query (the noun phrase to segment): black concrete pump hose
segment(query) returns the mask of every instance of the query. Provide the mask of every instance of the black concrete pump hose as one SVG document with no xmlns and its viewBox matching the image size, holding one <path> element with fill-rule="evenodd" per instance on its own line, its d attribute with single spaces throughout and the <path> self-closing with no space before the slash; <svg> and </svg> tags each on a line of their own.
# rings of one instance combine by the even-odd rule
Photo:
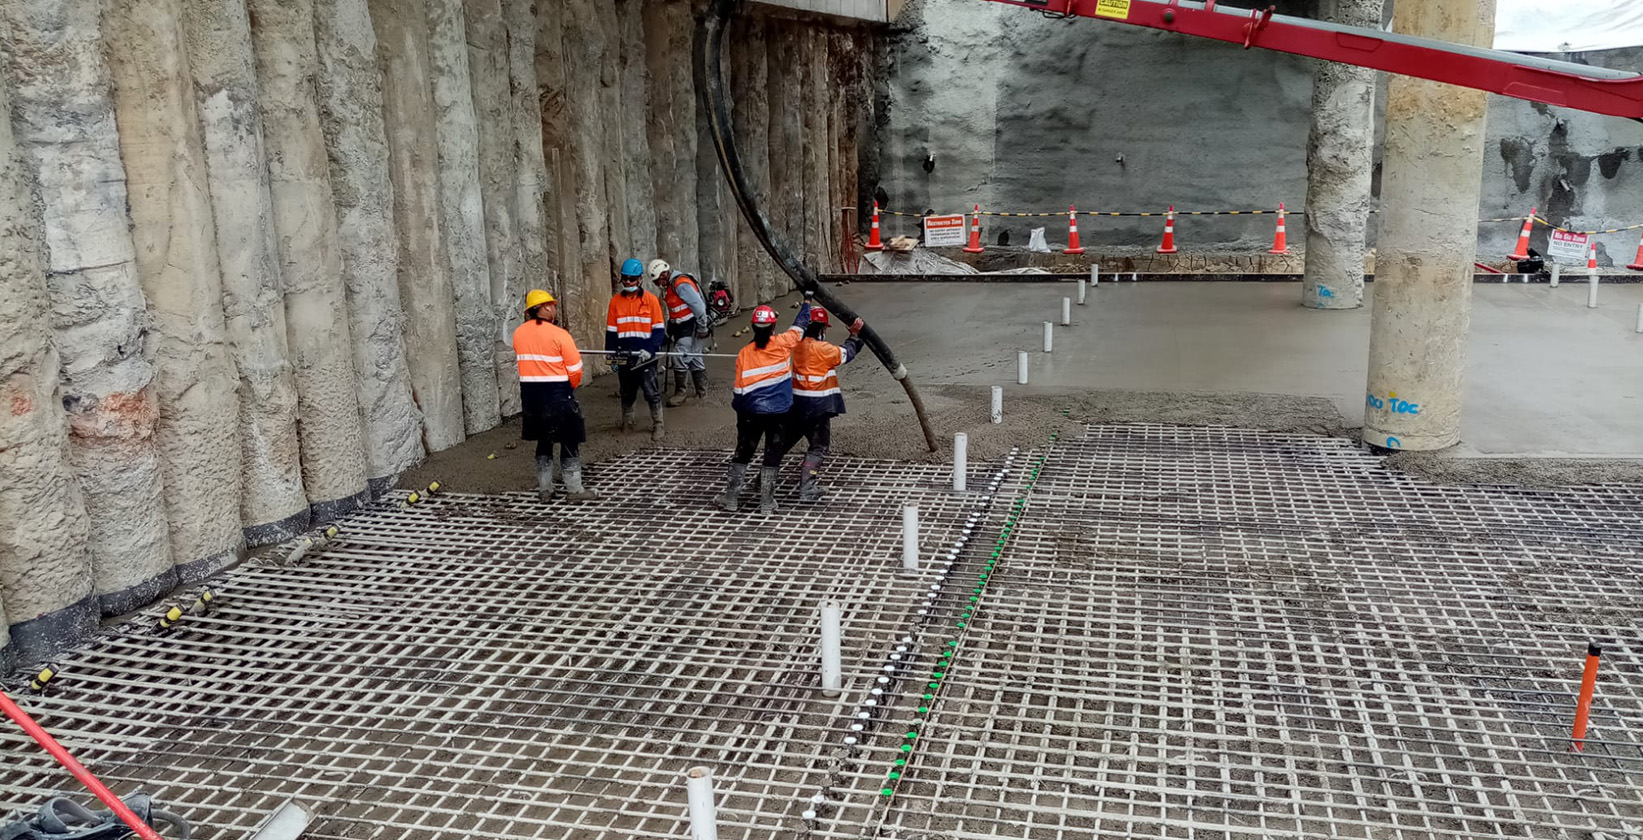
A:
<svg viewBox="0 0 1643 840">
<path fill-rule="evenodd" d="M 856 312 L 820 284 L 816 273 L 806 266 L 776 234 L 767 218 L 758 207 L 742 166 L 732 133 L 732 120 L 727 96 L 723 63 L 723 42 L 730 20 L 744 0 L 712 0 L 697 34 L 694 67 L 696 82 L 709 118 L 709 129 L 721 164 L 739 208 L 766 251 L 800 289 L 811 293 L 818 302 L 844 324 L 854 323 L 858 316 Z M 914 410 L 930 451 L 938 451 L 937 443 L 921 399 L 907 370 L 869 323 L 861 331 L 860 338 L 905 390 Z"/>
</svg>

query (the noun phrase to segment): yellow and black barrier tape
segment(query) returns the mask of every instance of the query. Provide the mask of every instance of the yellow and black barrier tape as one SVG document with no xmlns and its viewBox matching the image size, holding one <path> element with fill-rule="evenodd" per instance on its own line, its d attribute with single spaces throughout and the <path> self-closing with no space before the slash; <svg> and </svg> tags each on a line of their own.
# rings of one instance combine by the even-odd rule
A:
<svg viewBox="0 0 1643 840">
<path fill-rule="evenodd" d="M 1577 230 L 1555 224 L 1544 218 L 1537 215 L 1533 217 L 1534 222 L 1557 231 L 1580 235 L 1595 235 L 1612 234 L 1643 230 L 1643 224 L 1639 224 L 1618 228 L 1591 230 Z"/>
</svg>

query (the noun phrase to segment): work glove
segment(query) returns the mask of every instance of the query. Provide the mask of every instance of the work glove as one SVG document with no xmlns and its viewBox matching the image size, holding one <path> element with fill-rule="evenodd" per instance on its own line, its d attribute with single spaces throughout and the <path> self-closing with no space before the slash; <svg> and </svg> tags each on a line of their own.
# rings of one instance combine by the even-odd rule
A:
<svg viewBox="0 0 1643 840">
<path fill-rule="evenodd" d="M 858 317 L 848 328 L 849 334 L 852 336 L 858 336 L 864 328 L 864 321 Z"/>
<path fill-rule="evenodd" d="M 694 338 L 699 340 L 708 338 L 711 333 L 711 328 L 704 324 L 699 324 L 694 333 Z"/>
<path fill-rule="evenodd" d="M 638 350 L 630 352 L 630 358 L 635 365 L 641 365 L 655 358 L 655 354 L 647 350 Z"/>
<path fill-rule="evenodd" d="M 802 295 L 804 300 L 807 302 L 812 301 L 814 297 L 814 291 L 808 289 L 803 291 Z"/>
</svg>

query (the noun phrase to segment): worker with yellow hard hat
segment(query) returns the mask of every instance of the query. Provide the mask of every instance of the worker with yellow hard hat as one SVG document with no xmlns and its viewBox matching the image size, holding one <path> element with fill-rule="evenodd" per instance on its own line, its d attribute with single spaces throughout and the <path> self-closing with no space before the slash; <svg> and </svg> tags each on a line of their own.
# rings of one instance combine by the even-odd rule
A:
<svg viewBox="0 0 1643 840">
<path fill-rule="evenodd" d="M 574 392 L 583 380 L 583 361 L 572 336 L 556 324 L 557 300 L 545 290 L 531 290 L 525 297 L 525 321 L 513 332 L 513 345 L 518 371 L 523 412 L 522 439 L 536 442 L 536 464 L 539 496 L 545 503 L 553 493 L 553 446 L 560 446 L 559 465 L 567 499 L 575 502 L 598 497 L 583 486 L 579 447 L 585 440 L 585 422 Z"/>
</svg>

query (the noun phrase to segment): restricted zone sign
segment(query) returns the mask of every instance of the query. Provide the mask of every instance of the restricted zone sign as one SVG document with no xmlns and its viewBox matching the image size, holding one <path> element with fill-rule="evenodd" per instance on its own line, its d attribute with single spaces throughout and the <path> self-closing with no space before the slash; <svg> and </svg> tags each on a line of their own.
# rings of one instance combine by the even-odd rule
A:
<svg viewBox="0 0 1643 840">
<path fill-rule="evenodd" d="M 1550 236 L 1548 252 L 1552 260 L 1559 263 L 1584 265 L 1588 256 L 1589 238 L 1587 234 L 1572 233 L 1553 229 Z"/>
<path fill-rule="evenodd" d="M 924 217 L 925 247 L 956 246 L 966 245 L 965 228 L 965 215 L 931 216 Z"/>
</svg>

